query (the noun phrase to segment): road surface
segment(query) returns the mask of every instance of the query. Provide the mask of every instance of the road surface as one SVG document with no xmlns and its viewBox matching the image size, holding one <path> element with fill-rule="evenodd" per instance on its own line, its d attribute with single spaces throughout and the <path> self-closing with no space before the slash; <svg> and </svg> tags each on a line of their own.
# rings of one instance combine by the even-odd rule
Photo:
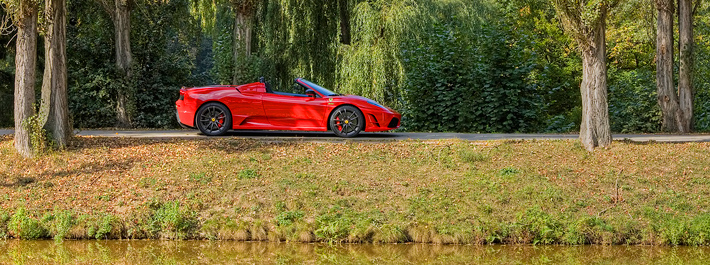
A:
<svg viewBox="0 0 710 265">
<path fill-rule="evenodd" d="M 361 133 L 358 137 L 346 139 L 352 141 L 374 141 L 405 140 L 409 139 L 422 140 L 457 139 L 477 141 L 482 140 L 529 140 L 533 139 L 544 140 L 577 139 L 578 134 L 487 134 L 465 133 L 416 133 L 394 132 L 386 132 L 384 133 Z M 156 138 L 182 138 L 186 139 L 201 138 L 208 138 L 195 130 L 75 130 L 76 134 L 82 136 L 115 137 Z M 224 137 L 250 138 L 268 140 L 294 140 L 317 141 L 330 141 L 347 140 L 338 137 L 329 132 L 305 132 L 283 131 L 232 131 Z M 660 142 L 710 142 L 710 134 L 667 135 L 657 134 L 615 134 L 612 139 L 619 140 L 628 140 L 639 142 L 655 141 Z M 14 130 L 0 129 L 0 135 L 13 134 Z"/>
</svg>

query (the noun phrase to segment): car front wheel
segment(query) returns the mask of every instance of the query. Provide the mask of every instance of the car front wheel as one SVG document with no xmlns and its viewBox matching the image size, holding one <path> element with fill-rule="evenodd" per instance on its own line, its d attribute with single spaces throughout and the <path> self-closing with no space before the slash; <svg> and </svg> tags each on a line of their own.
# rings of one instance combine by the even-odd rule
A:
<svg viewBox="0 0 710 265">
<path fill-rule="evenodd" d="M 226 106 L 218 103 L 207 103 L 198 110 L 196 123 L 199 130 L 204 134 L 210 136 L 216 136 L 223 135 L 230 129 L 232 121 L 231 114 Z"/>
<path fill-rule="evenodd" d="M 344 137 L 348 138 L 357 136 L 360 132 L 364 130 L 365 126 L 365 121 L 364 116 L 361 111 L 357 108 L 353 106 L 342 106 L 335 109 L 331 115 L 329 121 L 329 125 L 331 129 L 336 135 L 340 137 Z"/>
</svg>

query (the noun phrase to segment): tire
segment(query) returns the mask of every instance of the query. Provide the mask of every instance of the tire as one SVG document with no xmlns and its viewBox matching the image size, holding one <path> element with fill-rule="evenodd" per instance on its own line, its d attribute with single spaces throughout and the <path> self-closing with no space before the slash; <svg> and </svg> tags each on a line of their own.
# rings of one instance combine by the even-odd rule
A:
<svg viewBox="0 0 710 265">
<path fill-rule="evenodd" d="M 224 135 L 227 131 L 231 129 L 232 121 L 231 113 L 227 107 L 219 103 L 210 102 L 204 105 L 198 110 L 195 121 L 196 127 L 204 134 L 210 136 L 217 136 Z"/>
<path fill-rule="evenodd" d="M 336 135 L 340 137 L 349 138 L 357 136 L 360 132 L 364 130 L 365 126 L 365 118 L 362 112 L 357 108 L 353 106 L 342 106 L 335 109 L 331 114 L 329 118 L 329 127 Z"/>
</svg>

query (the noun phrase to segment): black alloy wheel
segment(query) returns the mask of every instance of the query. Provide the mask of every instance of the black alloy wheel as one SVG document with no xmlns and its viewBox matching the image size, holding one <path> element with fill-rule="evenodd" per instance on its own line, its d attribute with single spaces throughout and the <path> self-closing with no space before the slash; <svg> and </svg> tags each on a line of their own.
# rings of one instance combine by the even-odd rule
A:
<svg viewBox="0 0 710 265">
<path fill-rule="evenodd" d="M 330 128 L 337 136 L 342 137 L 348 138 L 357 136 L 360 132 L 364 130 L 365 126 L 365 120 L 364 116 L 361 111 L 357 108 L 353 106 L 342 106 L 335 109 L 332 113 L 329 119 L 329 124 Z"/>
<path fill-rule="evenodd" d="M 207 103 L 198 110 L 196 121 L 198 129 L 204 134 L 210 136 L 216 136 L 223 135 L 231 128 L 232 122 L 231 114 L 226 106 L 218 103 Z"/>
</svg>

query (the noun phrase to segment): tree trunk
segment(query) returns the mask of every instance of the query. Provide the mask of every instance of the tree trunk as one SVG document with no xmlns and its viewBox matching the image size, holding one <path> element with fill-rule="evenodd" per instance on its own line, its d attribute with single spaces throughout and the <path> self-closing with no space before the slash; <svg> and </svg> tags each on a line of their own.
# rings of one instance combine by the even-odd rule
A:
<svg viewBox="0 0 710 265">
<path fill-rule="evenodd" d="M 340 30 L 341 28 L 341 43 L 348 45 L 351 43 L 350 22 L 350 13 L 348 4 L 349 0 L 339 0 L 338 5 L 339 3 Z"/>
<path fill-rule="evenodd" d="M 112 17 L 114 25 L 115 38 L 116 60 L 117 67 L 124 77 L 124 83 L 128 82 L 132 76 L 131 66 L 133 62 L 130 39 L 130 31 L 131 27 L 130 20 L 130 9 L 128 0 L 114 0 L 115 8 Z M 124 128 L 131 127 L 131 120 L 127 110 L 128 93 L 122 89 L 118 89 L 117 94 L 116 112 L 117 118 L 117 127 Z"/>
<path fill-rule="evenodd" d="M 238 68 L 243 61 L 239 59 L 243 57 L 241 56 L 247 57 L 251 55 L 252 51 L 251 43 L 252 41 L 252 30 L 249 15 L 237 8 L 235 8 L 235 12 L 234 35 L 235 37 L 234 42 L 233 57 L 234 65 L 233 84 L 237 84 L 240 80 L 239 71 L 237 71 Z"/>
<path fill-rule="evenodd" d="M 679 25 L 679 54 L 680 58 L 679 81 L 678 85 L 679 105 L 681 112 L 680 125 L 684 128 L 686 133 L 692 131 L 694 126 L 693 121 L 693 106 L 694 90 L 692 82 L 694 54 L 693 53 L 694 48 L 693 33 L 693 9 L 692 0 L 679 0 L 679 13 L 678 17 Z"/>
<path fill-rule="evenodd" d="M 44 36 L 45 42 L 45 65 L 42 88 L 42 99 L 40 111 L 40 120 L 43 127 L 46 131 L 50 133 L 50 137 L 59 148 L 65 147 L 71 134 L 71 129 L 69 124 L 68 113 L 67 84 L 66 53 L 66 0 L 45 0 L 45 14 L 48 24 L 47 30 Z"/>
<path fill-rule="evenodd" d="M 586 38 L 585 43 L 581 45 L 582 49 L 583 79 L 580 87 L 582 99 L 582 122 L 580 128 L 580 140 L 585 148 L 590 151 L 599 146 L 603 147 L 611 144 L 612 140 L 609 121 L 607 97 L 607 75 L 606 56 L 605 33 L 605 20 L 603 17 L 599 23 Z"/>
<path fill-rule="evenodd" d="M 657 25 L 657 42 L 656 57 L 657 70 L 656 74 L 658 101 L 662 112 L 662 130 L 670 132 L 685 132 L 685 128 L 682 127 L 681 120 L 682 115 L 679 107 L 678 96 L 674 90 L 673 71 L 673 18 L 674 8 L 672 0 L 656 0 L 658 12 Z"/>
<path fill-rule="evenodd" d="M 18 153 L 25 157 L 31 157 L 33 154 L 31 146 L 29 131 L 23 124 L 28 118 L 34 115 L 35 91 L 34 87 L 36 79 L 36 56 L 37 34 L 37 10 L 35 6 L 30 6 L 32 1 L 24 0 L 20 0 L 20 13 L 16 22 L 17 30 L 15 67 L 14 117 L 15 125 L 15 147 Z"/>
</svg>

